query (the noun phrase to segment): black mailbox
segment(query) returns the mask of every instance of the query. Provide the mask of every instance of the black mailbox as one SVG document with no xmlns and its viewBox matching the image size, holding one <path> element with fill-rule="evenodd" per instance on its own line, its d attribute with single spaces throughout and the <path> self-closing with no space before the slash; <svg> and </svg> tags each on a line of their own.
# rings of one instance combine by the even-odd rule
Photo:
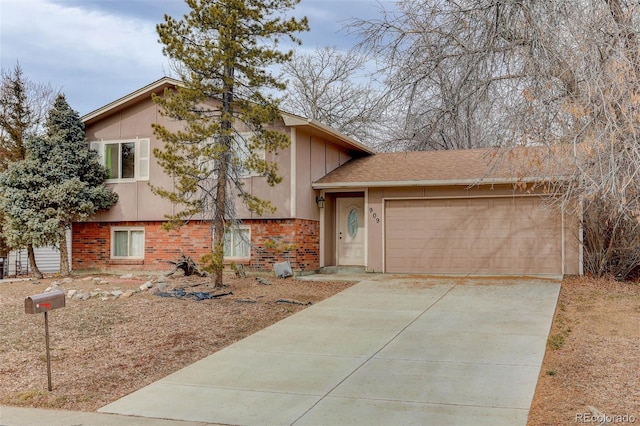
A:
<svg viewBox="0 0 640 426">
<path fill-rule="evenodd" d="M 65 307 L 65 292 L 58 290 L 47 293 L 39 294 L 27 297 L 25 300 L 25 313 L 32 314 L 45 313 L 51 310 Z"/>
</svg>

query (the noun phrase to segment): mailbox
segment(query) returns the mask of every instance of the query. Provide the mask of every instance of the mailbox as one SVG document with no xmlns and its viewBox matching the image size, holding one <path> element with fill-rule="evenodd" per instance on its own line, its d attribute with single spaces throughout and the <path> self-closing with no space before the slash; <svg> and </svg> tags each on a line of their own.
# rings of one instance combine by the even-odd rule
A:
<svg viewBox="0 0 640 426">
<path fill-rule="evenodd" d="M 52 310 L 65 307 L 65 292 L 58 290 L 47 293 L 39 294 L 27 297 L 25 300 L 25 313 L 32 314 L 45 313 Z"/>
</svg>

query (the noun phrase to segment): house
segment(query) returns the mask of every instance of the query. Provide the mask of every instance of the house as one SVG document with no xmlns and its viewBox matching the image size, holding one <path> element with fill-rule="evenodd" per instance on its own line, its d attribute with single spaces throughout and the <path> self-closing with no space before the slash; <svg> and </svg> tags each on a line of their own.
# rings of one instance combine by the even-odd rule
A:
<svg viewBox="0 0 640 426">
<path fill-rule="evenodd" d="M 283 182 L 271 188 L 261 176 L 245 176 L 245 188 L 253 194 L 270 200 L 276 207 L 275 213 L 259 217 L 238 206 L 238 213 L 243 225 L 226 233 L 225 261 L 240 263 L 256 269 L 270 269 L 273 262 L 289 259 L 295 271 L 314 271 L 324 266 L 357 265 L 373 272 L 512 274 L 577 274 L 581 272 L 576 222 L 552 210 L 544 208 L 540 196 L 519 191 L 513 178 L 504 170 L 489 171 L 485 150 L 381 154 L 318 122 L 282 112 L 281 120 L 271 125 L 290 136 L 291 145 L 276 156 Z M 180 82 L 164 78 L 84 116 L 87 138 L 111 172 L 108 183 L 119 195 L 119 202 L 109 211 L 99 213 L 89 221 L 73 224 L 72 264 L 74 270 L 167 270 L 167 261 L 173 260 L 182 252 L 196 259 L 210 251 L 212 239 L 208 223 L 194 219 L 179 230 L 165 231 L 161 225 L 176 206 L 152 193 L 149 183 L 170 189 L 173 180 L 157 165 L 152 150 L 161 146 L 151 130 L 151 123 L 176 126 L 161 115 L 150 97 Z"/>
</svg>

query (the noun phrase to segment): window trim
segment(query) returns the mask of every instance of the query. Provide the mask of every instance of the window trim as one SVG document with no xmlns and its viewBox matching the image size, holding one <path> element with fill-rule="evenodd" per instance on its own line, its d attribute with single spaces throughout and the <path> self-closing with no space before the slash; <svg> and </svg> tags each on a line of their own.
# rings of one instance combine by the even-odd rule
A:
<svg viewBox="0 0 640 426">
<path fill-rule="evenodd" d="M 114 260 L 140 260 L 144 259 L 145 252 L 146 248 L 146 232 L 144 227 L 134 226 L 126 227 L 128 226 L 115 226 L 110 228 L 110 258 Z M 142 231 L 143 238 L 142 239 L 142 256 L 133 256 L 129 255 L 125 256 L 115 256 L 115 233 L 123 231 L 128 231 L 127 245 L 127 249 L 130 253 L 130 236 L 131 232 L 137 232 Z"/>
<path fill-rule="evenodd" d="M 150 138 L 140 138 L 139 137 L 126 139 L 90 141 L 90 149 L 96 151 L 98 154 L 99 163 L 106 168 L 106 146 L 110 144 L 116 144 L 121 145 L 127 143 L 134 143 L 134 178 L 107 178 L 105 183 L 119 183 L 141 181 L 149 181 L 150 151 Z M 142 156 L 142 152 L 146 152 L 146 156 Z M 119 174 L 122 172 L 119 169 Z"/>
<path fill-rule="evenodd" d="M 230 227 L 225 229 L 225 234 L 228 232 L 233 232 L 231 241 L 232 255 L 228 256 L 224 256 L 224 260 L 249 260 L 251 257 L 251 225 L 237 225 L 239 226 Z M 246 244 L 248 244 L 249 248 L 248 252 L 249 252 L 248 256 L 233 256 L 233 249 L 235 246 L 233 236 L 235 236 L 237 231 L 244 231 L 244 230 L 248 231 L 248 241 L 242 241 Z"/>
</svg>

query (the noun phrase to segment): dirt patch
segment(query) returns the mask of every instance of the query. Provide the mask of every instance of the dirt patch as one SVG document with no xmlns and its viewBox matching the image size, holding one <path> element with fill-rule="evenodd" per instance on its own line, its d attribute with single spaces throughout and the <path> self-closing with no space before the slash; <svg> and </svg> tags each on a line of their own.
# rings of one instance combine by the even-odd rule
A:
<svg viewBox="0 0 640 426">
<path fill-rule="evenodd" d="M 147 291 L 115 299 L 103 296 L 104 291 L 135 291 L 150 278 L 121 279 L 114 277 L 100 277 L 102 283 L 86 278 L 62 284 L 63 289 L 97 293 L 89 300 L 74 300 L 67 298 L 66 307 L 49 313 L 53 392 L 47 392 L 47 381 L 43 314 L 30 315 L 24 314 L 24 300 L 27 296 L 44 292 L 53 280 L 12 282 L 0 281 L 0 405 L 7 405 L 92 411 L 172 373 L 286 317 L 345 289 L 354 283 L 306 281 L 266 278 L 270 285 L 259 284 L 254 278 L 239 279 L 229 278 L 223 291 L 234 293 L 218 299 L 196 301 L 192 298 L 157 297 Z M 206 278 L 192 277 L 178 277 L 167 281 L 168 289 L 182 288 L 189 292 L 213 292 Z M 302 303 L 278 303 L 279 298 Z"/>
<path fill-rule="evenodd" d="M 595 421 L 608 416 L 609 424 L 640 423 L 640 286 L 636 283 L 627 283 L 585 277 L 564 279 L 545 356 L 528 421 L 529 426 L 585 423 L 604 424 Z"/>
</svg>

